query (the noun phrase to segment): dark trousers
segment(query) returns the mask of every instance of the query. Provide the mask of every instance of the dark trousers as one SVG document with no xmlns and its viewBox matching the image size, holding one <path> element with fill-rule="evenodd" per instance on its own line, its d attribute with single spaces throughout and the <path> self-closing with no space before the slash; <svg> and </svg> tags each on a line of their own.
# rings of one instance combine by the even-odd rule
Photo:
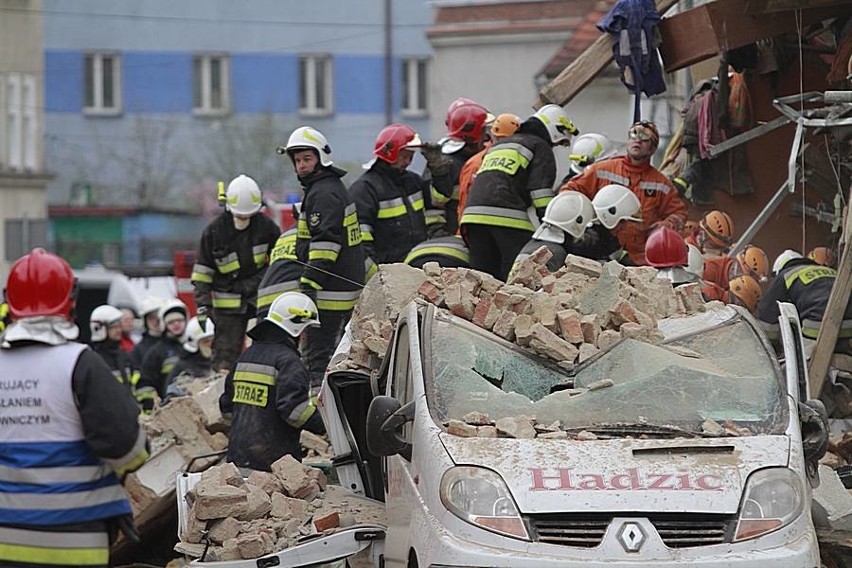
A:
<svg viewBox="0 0 852 568">
<path fill-rule="evenodd" d="M 243 350 L 247 325 L 249 318 L 247 314 L 238 314 L 215 312 L 214 316 L 215 332 L 213 344 L 213 369 L 232 369 Z"/>
<path fill-rule="evenodd" d="M 530 239 L 532 234 L 528 231 L 519 229 L 477 224 L 465 224 L 464 228 L 467 243 L 470 253 L 471 268 L 487 273 L 501 280 L 505 281 L 518 254 Z"/>
<path fill-rule="evenodd" d="M 319 309 L 320 326 L 306 328 L 302 346 L 302 352 L 310 377 L 312 392 L 318 391 L 321 386 L 327 367 L 342 336 L 345 326 L 352 314 L 352 310 L 343 311 L 327 310 Z"/>
</svg>

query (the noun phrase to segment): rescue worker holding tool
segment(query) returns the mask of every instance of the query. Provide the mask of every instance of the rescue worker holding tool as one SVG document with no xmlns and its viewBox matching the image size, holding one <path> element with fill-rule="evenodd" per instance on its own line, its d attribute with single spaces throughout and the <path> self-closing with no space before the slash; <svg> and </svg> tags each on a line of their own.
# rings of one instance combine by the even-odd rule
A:
<svg viewBox="0 0 852 568">
<path fill-rule="evenodd" d="M 459 224 L 458 212 L 459 186 L 461 171 L 468 159 L 482 150 L 487 139 L 487 125 L 495 119 L 484 106 L 462 96 L 449 106 L 445 122 L 448 134 L 436 144 L 424 144 L 421 151 L 428 165 L 423 177 L 431 183 L 430 192 L 424 196 L 426 207 L 425 211 L 428 234 L 430 238 L 452 235 L 457 232 Z"/>
<path fill-rule="evenodd" d="M 225 193 L 225 210 L 204 229 L 191 279 L 194 286 L 198 320 L 203 329 L 208 318 L 212 318 L 219 328 L 214 345 L 214 366 L 219 369 L 230 369 L 242 351 L 248 320 L 255 316 L 257 291 L 269 260 L 269 256 L 280 233 L 278 226 L 267 216 L 259 213 L 263 207 L 262 192 L 254 179 L 241 174 L 230 182 Z"/>
<path fill-rule="evenodd" d="M 659 143 L 659 133 L 655 124 L 647 121 L 640 121 L 631 126 L 628 132 L 628 143 L 626 155 L 594 163 L 587 167 L 581 174 L 561 186 L 560 191 L 572 190 L 583 193 L 592 199 L 601 188 L 612 183 L 628 187 L 641 202 L 641 222 L 621 224 L 613 232 L 635 264 L 645 264 L 644 251 L 647 238 L 652 230 L 663 225 L 679 231 L 686 219 L 687 208 L 668 178 L 651 165 L 651 159 Z"/>
<path fill-rule="evenodd" d="M 297 227 L 296 257 L 303 269 L 300 279 L 300 290 L 314 301 L 319 309 L 320 325 L 309 329 L 306 334 L 305 351 L 312 389 L 319 390 L 327 366 L 360 294 L 365 278 L 365 260 L 361 244 L 362 240 L 355 203 L 341 180 L 346 171 L 333 166 L 331 149 L 324 135 L 312 127 L 304 126 L 295 130 L 289 138 L 286 148 L 279 147 L 278 152 L 289 155 L 304 190 L 304 197 Z"/>
<path fill-rule="evenodd" d="M 122 310 L 110 305 L 102 305 L 95 308 L 90 315 L 90 341 L 92 350 L 101 357 L 115 377 L 117 381 L 132 391 L 139 379 L 139 372 L 133 365 L 129 354 L 121 349 L 120 342 L 122 334 L 122 319 L 124 315 Z"/>
<path fill-rule="evenodd" d="M 300 337 L 306 329 L 320 325 L 317 307 L 309 297 L 297 292 L 286 292 L 275 299 L 266 317 L 247 333 L 254 341 L 237 363 L 235 368 L 226 378 L 224 391 L 219 400 L 221 413 L 232 416 L 227 457 L 228 461 L 241 468 L 271 472 L 271 464 L 287 454 L 301 460 L 300 432 L 303 428 L 318 434 L 326 433 L 321 418 L 309 391 L 309 373 L 300 358 L 298 347 Z"/>
<path fill-rule="evenodd" d="M 834 269 L 820 265 L 811 259 L 803 258 L 800 252 L 787 249 L 778 256 L 773 265 L 774 279 L 763 295 L 757 309 L 757 316 L 769 338 L 776 342 L 779 337 L 778 317 L 779 313 L 777 302 L 790 302 L 797 308 L 802 327 L 801 331 L 806 340 L 805 346 L 808 356 L 818 335 L 820 327 L 837 274 Z M 852 302 L 848 302 L 834 351 L 842 353 L 852 354 Z"/>
<path fill-rule="evenodd" d="M 12 264 L 8 278 L 6 294 L 12 320 L 4 335 L 0 356 L 0 486 L 0 566 L 55 568 L 82 566 L 93 568 L 110 566 L 109 547 L 119 528 L 131 540 L 138 542 L 128 499 L 119 480 L 142 465 L 148 456 L 146 436 L 138 423 L 139 410 L 126 388 L 117 381 L 102 360 L 86 345 L 74 342 L 80 331 L 73 322 L 76 283 L 70 266 L 61 258 L 38 247 Z M 29 401 L 33 404 L 11 404 L 15 401 Z"/>
<path fill-rule="evenodd" d="M 167 382 L 168 378 L 183 352 L 182 345 L 187 322 L 188 311 L 186 306 L 180 300 L 174 299 L 163 304 L 160 309 L 159 315 L 164 327 L 164 333 L 158 342 L 148 352 L 143 361 L 140 379 L 137 384 L 135 395 L 138 402 L 146 413 L 150 413 L 159 401 L 165 397 Z"/>
<path fill-rule="evenodd" d="M 302 267 L 297 261 L 296 252 L 297 228 L 293 227 L 282 233 L 277 241 L 270 256 L 270 263 L 258 287 L 257 308 L 257 319 L 265 318 L 273 301 L 284 292 L 299 291 L 300 287 L 299 280 L 303 271 Z M 294 212 L 298 207 L 294 205 Z M 294 216 L 298 219 L 298 215 Z"/>
<path fill-rule="evenodd" d="M 365 172 L 348 188 L 356 204 L 364 252 L 376 264 L 395 263 L 402 262 L 411 249 L 427 237 L 424 210 L 424 191 L 429 192 L 429 184 L 417 174 L 408 170 L 415 149 L 421 148 L 423 144 L 419 136 L 410 126 L 403 124 L 392 124 L 381 130 L 375 141 L 372 160 L 364 164 Z"/>
<path fill-rule="evenodd" d="M 570 144 L 571 137 L 578 132 L 562 107 L 553 104 L 544 106 L 522 123 L 517 133 L 494 144 L 488 151 L 469 191 L 468 200 L 461 219 L 462 233 L 469 247 L 472 267 L 505 281 L 519 252 L 530 239 L 536 228 L 527 210 L 532 207 L 540 220 L 548 204 L 554 196 L 553 187 L 556 175 L 556 165 L 553 146 Z"/>
</svg>

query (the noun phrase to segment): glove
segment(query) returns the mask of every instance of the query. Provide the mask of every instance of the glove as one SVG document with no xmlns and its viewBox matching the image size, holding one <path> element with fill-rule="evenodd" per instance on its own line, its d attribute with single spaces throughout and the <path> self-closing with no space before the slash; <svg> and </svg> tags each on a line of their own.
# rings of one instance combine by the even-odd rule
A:
<svg viewBox="0 0 852 568">
<path fill-rule="evenodd" d="M 196 317 L 202 332 L 206 332 L 206 326 L 208 319 L 213 320 L 209 318 L 208 312 L 208 308 L 205 306 L 200 306 L 197 310 Z"/>
<path fill-rule="evenodd" d="M 307 421 L 303 426 L 303 429 L 308 431 L 314 434 L 321 435 L 326 434 L 326 429 L 323 421 L 321 416 L 319 412 L 315 412 Z"/>
<path fill-rule="evenodd" d="M 449 170 L 450 162 L 448 158 L 443 154 L 441 145 L 434 143 L 425 143 L 421 148 L 421 152 L 427 163 L 428 168 L 434 177 L 446 174 Z"/>
</svg>

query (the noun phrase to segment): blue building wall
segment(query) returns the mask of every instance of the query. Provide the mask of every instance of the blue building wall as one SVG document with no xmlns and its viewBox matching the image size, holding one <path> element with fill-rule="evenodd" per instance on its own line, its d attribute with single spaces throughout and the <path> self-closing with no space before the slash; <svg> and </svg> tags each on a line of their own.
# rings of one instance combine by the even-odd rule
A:
<svg viewBox="0 0 852 568">
<path fill-rule="evenodd" d="M 174 214 L 147 212 L 125 217 L 122 225 L 124 260 L 125 264 L 140 264 L 153 261 L 164 262 L 171 262 L 171 251 L 175 248 L 186 248 L 195 249 L 207 220 L 200 217 Z"/>
<path fill-rule="evenodd" d="M 349 183 L 360 173 L 358 166 L 370 157 L 375 136 L 385 124 L 383 2 L 376 0 L 330 0 L 308 3 L 291 0 L 247 0 L 239 2 L 220 0 L 117 0 L 107 3 L 100 0 L 44 0 L 46 165 L 56 176 L 49 189 L 51 203 L 68 203 L 72 184 L 85 179 L 99 188 L 101 197 L 123 202 L 145 170 L 138 162 L 149 161 L 147 168 L 167 177 L 176 195 L 189 197 L 200 184 L 209 159 L 203 151 L 235 130 L 257 124 L 258 117 L 268 117 L 264 129 L 271 132 L 275 144 L 283 144 L 294 127 L 308 123 L 320 129 L 330 140 L 336 163 L 350 169 Z M 400 116 L 402 57 L 430 57 L 431 50 L 424 33 L 432 20 L 431 8 L 425 0 L 393 0 L 393 120 L 408 122 L 426 138 L 431 138 L 428 115 L 414 120 Z M 84 116 L 84 56 L 86 51 L 116 51 L 121 57 L 122 114 L 115 117 Z M 230 56 L 231 117 L 225 118 L 193 116 L 192 63 L 194 54 L 215 52 Z M 298 61 L 301 54 L 327 54 L 333 59 L 333 114 L 321 118 L 298 115 Z M 277 193 L 293 189 L 292 166 L 282 159 L 280 182 L 267 181 Z M 160 136 L 162 156 L 151 156 L 150 142 Z M 252 163 L 236 164 L 232 168 L 251 174 Z M 175 230 L 165 226 L 142 226 L 141 231 Z"/>
</svg>

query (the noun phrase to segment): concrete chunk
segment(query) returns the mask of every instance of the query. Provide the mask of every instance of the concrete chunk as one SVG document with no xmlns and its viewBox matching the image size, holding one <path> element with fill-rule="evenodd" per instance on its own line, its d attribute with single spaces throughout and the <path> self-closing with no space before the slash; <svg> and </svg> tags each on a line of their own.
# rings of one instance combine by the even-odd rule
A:
<svg viewBox="0 0 852 568">
<path fill-rule="evenodd" d="M 215 521 L 210 524 L 209 535 L 210 539 L 214 542 L 221 544 L 228 540 L 236 537 L 239 533 L 243 525 L 240 521 L 233 517 L 228 517 L 223 519 Z"/>
<path fill-rule="evenodd" d="M 562 338 L 571 343 L 578 344 L 584 342 L 584 335 L 581 322 L 581 315 L 575 310 L 569 309 L 560 311 L 556 315 L 560 332 Z"/>
<path fill-rule="evenodd" d="M 813 492 L 812 511 L 814 523 L 817 527 L 823 527 L 838 530 L 848 531 L 852 530 L 852 496 L 843 485 L 835 471 L 824 465 L 820 465 L 818 469 L 820 484 Z"/>
<path fill-rule="evenodd" d="M 447 422 L 446 431 L 449 434 L 461 437 L 476 437 L 478 434 L 477 427 L 462 421 L 453 419 Z"/>
<path fill-rule="evenodd" d="M 225 485 L 208 489 L 204 493 L 197 496 L 194 509 L 196 517 L 201 520 L 209 520 L 230 517 L 236 517 L 245 513 L 248 507 L 248 497 L 247 492 L 240 488 Z"/>
<path fill-rule="evenodd" d="M 529 344 L 530 348 L 539 353 L 556 361 L 566 361 L 573 362 L 576 358 L 579 352 L 577 348 L 541 325 L 537 323 L 532 326 L 532 337 Z"/>
<path fill-rule="evenodd" d="M 244 512 L 235 517 L 241 521 L 248 521 L 264 517 L 271 511 L 271 500 L 269 495 L 261 488 L 253 485 L 247 485 L 248 492 L 247 495 L 247 504 Z"/>
<path fill-rule="evenodd" d="M 515 417 L 507 417 L 501 418 L 496 421 L 496 428 L 498 432 L 512 438 L 522 438 L 526 439 L 536 437 L 536 432 L 534 426 L 529 418 L 521 416 Z"/>
</svg>

